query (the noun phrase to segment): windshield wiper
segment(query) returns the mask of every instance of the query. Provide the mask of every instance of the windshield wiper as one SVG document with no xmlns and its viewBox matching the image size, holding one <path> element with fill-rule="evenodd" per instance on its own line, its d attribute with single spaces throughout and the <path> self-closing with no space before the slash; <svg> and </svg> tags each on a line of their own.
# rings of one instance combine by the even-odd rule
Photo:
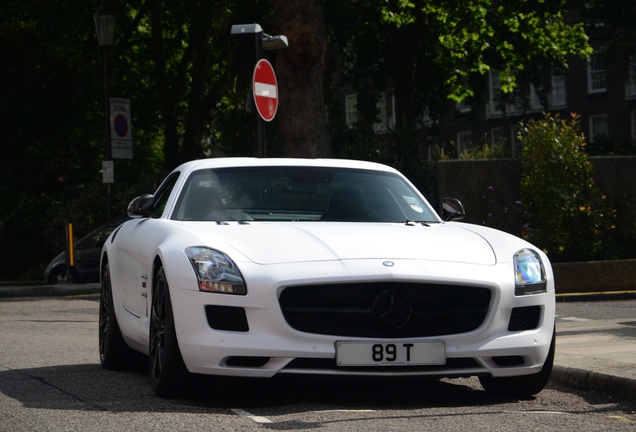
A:
<svg viewBox="0 0 636 432">
<path fill-rule="evenodd" d="M 423 226 L 430 227 L 430 225 L 425 221 L 420 221 L 406 220 L 404 223 L 405 225 L 410 226 L 416 226 L 418 223 L 422 225 Z"/>
</svg>

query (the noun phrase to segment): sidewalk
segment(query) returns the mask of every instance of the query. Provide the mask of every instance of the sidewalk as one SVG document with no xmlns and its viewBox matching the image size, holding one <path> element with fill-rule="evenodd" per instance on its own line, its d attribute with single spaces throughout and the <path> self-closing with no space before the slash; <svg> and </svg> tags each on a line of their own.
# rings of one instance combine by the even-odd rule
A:
<svg viewBox="0 0 636 432">
<path fill-rule="evenodd" d="M 613 320 L 585 320 L 558 316 L 556 325 L 557 335 L 556 356 L 551 380 L 573 388 L 595 391 L 628 401 L 636 401 L 636 320 L 623 319 Z M 90 295 L 100 294 L 100 283 L 91 284 L 71 284 L 24 286 L 0 286 L 0 298 L 17 297 Z M 558 296 L 557 301 L 585 301 L 636 298 L 636 291 L 598 294 L 589 294 Z"/>
<path fill-rule="evenodd" d="M 623 319 L 613 320 L 580 320 L 572 318 L 561 317 L 557 319 L 557 345 L 552 380 L 574 388 L 597 391 L 623 400 L 636 401 L 636 320 Z"/>
</svg>

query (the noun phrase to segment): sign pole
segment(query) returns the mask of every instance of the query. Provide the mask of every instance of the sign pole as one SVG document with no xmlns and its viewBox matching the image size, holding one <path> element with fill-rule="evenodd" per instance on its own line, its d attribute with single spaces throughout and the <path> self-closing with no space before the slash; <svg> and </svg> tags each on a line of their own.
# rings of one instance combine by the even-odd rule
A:
<svg viewBox="0 0 636 432">
<path fill-rule="evenodd" d="M 256 115 L 257 141 L 257 154 L 259 158 L 266 158 L 265 143 L 265 125 L 263 120 L 260 115 Z M 257 64 L 263 57 L 263 31 L 255 33 L 255 63 Z"/>
<path fill-rule="evenodd" d="M 232 35 L 245 35 L 254 34 L 255 38 L 255 56 L 257 68 L 259 63 L 263 60 L 263 51 L 280 49 L 289 47 L 287 37 L 283 35 L 273 36 L 265 34 L 261 26 L 256 23 L 251 24 L 242 24 L 232 25 L 231 32 Z M 249 112 L 252 104 L 250 99 L 253 99 L 257 107 L 258 115 L 256 121 L 256 127 L 257 131 L 256 135 L 257 153 L 258 157 L 265 158 L 266 154 L 265 145 L 265 121 L 271 121 L 278 103 L 277 86 L 275 82 L 275 74 L 274 77 L 274 88 L 276 101 L 268 104 L 274 107 L 273 115 L 267 117 L 258 109 L 258 99 L 256 96 L 255 84 L 254 79 L 251 84 L 251 91 L 246 106 Z M 267 62 L 270 68 L 271 70 L 271 65 Z M 265 97 L 272 97 L 268 95 Z"/>
<path fill-rule="evenodd" d="M 110 118 L 109 93 L 109 79 L 108 56 L 108 51 L 109 47 L 107 45 L 103 47 L 104 84 L 104 97 L 105 109 L 104 113 L 106 130 L 106 137 L 105 160 L 107 162 L 112 162 L 111 143 Z M 108 220 L 111 220 L 112 206 L 112 182 L 108 182 L 107 185 L 108 202 L 107 209 Z"/>
</svg>

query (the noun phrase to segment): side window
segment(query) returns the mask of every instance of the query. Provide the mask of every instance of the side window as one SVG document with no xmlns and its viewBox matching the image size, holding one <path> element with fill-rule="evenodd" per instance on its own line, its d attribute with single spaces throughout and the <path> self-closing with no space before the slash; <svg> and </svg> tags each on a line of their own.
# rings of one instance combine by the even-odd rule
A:
<svg viewBox="0 0 636 432">
<path fill-rule="evenodd" d="M 154 196 L 154 203 L 153 212 L 157 218 L 161 217 L 165 209 L 166 204 L 171 192 L 175 185 L 177 180 L 180 176 L 180 172 L 175 172 L 169 177 L 168 177 L 155 193 Z"/>
</svg>

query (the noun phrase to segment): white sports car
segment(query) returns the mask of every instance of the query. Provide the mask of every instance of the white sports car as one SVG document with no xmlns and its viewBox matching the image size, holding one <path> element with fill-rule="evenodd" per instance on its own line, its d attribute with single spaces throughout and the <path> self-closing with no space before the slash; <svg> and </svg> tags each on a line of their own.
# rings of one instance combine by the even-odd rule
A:
<svg viewBox="0 0 636 432">
<path fill-rule="evenodd" d="M 125 368 L 133 349 L 149 356 L 151 382 L 157 395 L 168 397 L 181 395 L 191 374 L 255 377 L 289 374 L 382 377 L 455 377 L 478 376 L 485 390 L 522 398 L 542 391 L 551 374 L 555 345 L 555 294 L 552 270 L 545 253 L 523 240 L 490 228 L 451 221 L 464 215 L 458 200 L 444 199 L 444 219 L 440 218 L 419 191 L 396 169 L 370 162 L 338 160 L 221 158 L 187 162 L 174 170 L 153 195 L 142 195 L 131 202 L 127 211 L 132 218 L 113 232 L 102 249 L 99 351 L 103 368 Z"/>
</svg>

